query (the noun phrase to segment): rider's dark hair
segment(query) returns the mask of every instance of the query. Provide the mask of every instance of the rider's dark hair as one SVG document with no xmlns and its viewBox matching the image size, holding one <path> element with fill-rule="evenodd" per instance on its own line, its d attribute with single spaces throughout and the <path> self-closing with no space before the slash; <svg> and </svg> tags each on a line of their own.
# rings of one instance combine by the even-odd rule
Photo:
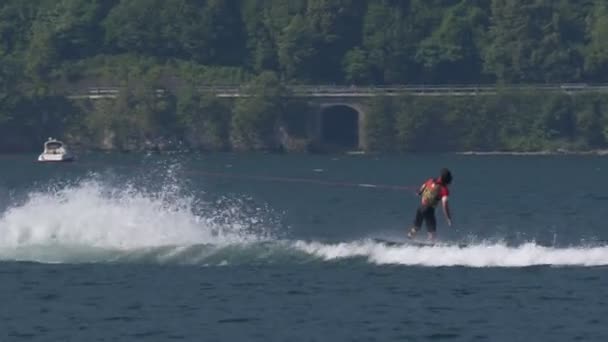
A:
<svg viewBox="0 0 608 342">
<path fill-rule="evenodd" d="M 448 168 L 443 168 L 442 170 L 441 168 L 441 173 L 440 178 L 443 184 L 450 184 L 452 181 L 452 177 L 451 173 Z"/>
</svg>

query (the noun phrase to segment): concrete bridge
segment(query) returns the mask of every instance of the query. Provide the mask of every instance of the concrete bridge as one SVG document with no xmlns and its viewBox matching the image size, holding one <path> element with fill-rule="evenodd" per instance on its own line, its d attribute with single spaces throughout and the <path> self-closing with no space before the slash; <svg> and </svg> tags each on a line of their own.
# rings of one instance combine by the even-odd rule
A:
<svg viewBox="0 0 608 342">
<path fill-rule="evenodd" d="M 522 91 L 555 93 L 559 92 L 571 94 L 585 92 L 608 92 L 608 84 L 563 83 L 565 84 L 540 84 L 500 86 L 492 85 L 407 85 L 385 86 L 339 86 L 317 85 L 296 85 L 287 87 L 294 97 L 318 98 L 366 98 L 378 96 L 400 96 L 404 95 L 425 96 L 467 96 L 494 95 L 500 91 Z M 89 87 L 85 89 L 70 91 L 69 98 L 86 98 L 90 99 L 113 98 L 119 94 L 121 87 Z M 201 86 L 197 88 L 203 93 L 214 93 L 217 97 L 234 98 L 248 96 L 243 87 L 235 85 L 229 86 Z M 160 94 L 164 90 L 158 90 Z"/>
<path fill-rule="evenodd" d="M 494 85 L 411 85 L 383 86 L 339 86 L 317 85 L 296 85 L 288 87 L 292 97 L 306 98 L 312 109 L 308 132 L 309 140 L 323 144 L 341 146 L 348 149 L 364 149 L 367 145 L 364 134 L 368 99 L 373 97 L 400 96 L 408 95 L 413 96 L 484 96 L 495 95 L 501 91 L 519 91 L 539 93 L 562 93 L 574 95 L 579 93 L 600 92 L 608 92 L 608 84 L 563 83 L 565 84 L 541 84 L 498 86 Z M 97 100 L 117 97 L 122 88 L 118 87 L 93 87 L 71 92 L 68 98 Z M 203 93 L 210 93 L 221 98 L 237 98 L 249 96 L 244 87 L 236 86 L 201 86 L 197 88 Z M 160 89 L 156 91 L 161 97 L 165 90 Z"/>
</svg>

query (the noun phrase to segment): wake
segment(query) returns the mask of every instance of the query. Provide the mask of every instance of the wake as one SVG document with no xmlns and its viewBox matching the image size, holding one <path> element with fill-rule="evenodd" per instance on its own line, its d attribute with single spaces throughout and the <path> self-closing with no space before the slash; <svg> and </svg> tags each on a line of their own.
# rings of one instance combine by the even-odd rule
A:
<svg viewBox="0 0 608 342">
<path fill-rule="evenodd" d="M 463 247 L 457 244 L 453 245 L 447 243 L 434 246 L 409 246 L 405 244 L 401 246 L 389 246 L 371 241 L 361 241 L 357 242 L 333 244 L 309 243 L 298 242 L 295 247 L 325 260 L 338 260 L 346 258 L 361 257 L 371 264 L 382 265 L 394 264 L 399 265 L 438 267 L 462 266 L 469 267 L 523 267 L 543 265 L 560 266 L 599 266 L 608 265 L 608 246 L 583 246 L 563 248 L 558 248 L 541 246 L 534 243 L 525 243 L 518 246 L 510 246 L 500 243 L 482 243 Z"/>
<path fill-rule="evenodd" d="M 542 265 L 587 267 L 608 265 L 608 246 L 583 244 L 564 247 L 541 246 L 533 242 L 526 242 L 515 246 L 497 242 L 477 242 L 463 246 L 446 242 L 433 246 L 420 246 L 404 244 L 391 245 L 366 238 L 349 241 L 328 242 L 296 240 L 280 237 L 277 231 L 285 228 L 276 226 L 271 210 L 263 208 L 250 208 L 242 202 L 226 200 L 221 203 L 206 203 L 181 193 L 178 188 L 170 188 L 151 193 L 128 185 L 111 186 L 91 178 L 60 189 L 48 189 L 29 193 L 26 199 L 6 209 L 0 218 L 0 262 L 24 261 L 46 263 L 132 263 L 212 266 L 296 264 L 359 263 L 375 266 L 396 265 L 427 267 L 522 267 Z"/>
<path fill-rule="evenodd" d="M 51 244 L 22 245 L 14 247 L 4 247 L 0 249 L 0 261 L 30 261 L 44 263 L 129 263 L 216 266 L 297 264 L 353 262 L 379 266 L 386 265 L 398 265 L 428 267 L 504 267 L 511 268 L 535 266 L 575 266 L 584 267 L 608 265 L 608 246 L 555 248 L 526 243 L 515 247 L 498 244 L 461 246 L 448 244 L 437 246 L 390 246 L 370 240 L 365 240 L 337 243 L 280 240 L 278 241 L 238 242 L 214 244 L 192 244 L 126 248 L 107 248 L 83 245 Z"/>
</svg>

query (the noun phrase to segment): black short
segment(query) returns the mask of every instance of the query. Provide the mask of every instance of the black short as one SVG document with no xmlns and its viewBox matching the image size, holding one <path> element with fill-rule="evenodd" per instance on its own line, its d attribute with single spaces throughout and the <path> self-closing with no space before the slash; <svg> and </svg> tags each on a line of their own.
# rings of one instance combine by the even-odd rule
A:
<svg viewBox="0 0 608 342">
<path fill-rule="evenodd" d="M 436 232 L 436 228 L 435 207 L 422 205 L 417 209 L 414 222 L 414 226 L 418 231 L 422 226 L 423 221 L 426 221 L 427 232 Z"/>
</svg>

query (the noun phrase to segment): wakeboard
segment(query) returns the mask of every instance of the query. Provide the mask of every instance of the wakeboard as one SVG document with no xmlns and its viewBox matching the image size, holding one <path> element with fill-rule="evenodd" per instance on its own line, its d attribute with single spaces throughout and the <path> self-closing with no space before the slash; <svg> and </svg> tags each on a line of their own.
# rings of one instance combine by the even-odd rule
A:
<svg viewBox="0 0 608 342">
<path fill-rule="evenodd" d="M 460 248 L 468 247 L 467 243 L 452 243 L 444 241 L 435 241 L 415 239 L 394 240 L 378 238 L 371 239 L 376 243 L 385 245 L 391 247 L 397 247 L 408 246 L 421 247 L 444 246 L 446 247 L 451 246 L 456 246 Z"/>
<path fill-rule="evenodd" d="M 408 246 L 425 247 L 430 246 L 434 246 L 436 243 L 432 241 L 412 239 L 403 240 L 399 240 L 401 241 L 378 238 L 374 238 L 373 241 L 377 243 L 392 247 Z"/>
</svg>

